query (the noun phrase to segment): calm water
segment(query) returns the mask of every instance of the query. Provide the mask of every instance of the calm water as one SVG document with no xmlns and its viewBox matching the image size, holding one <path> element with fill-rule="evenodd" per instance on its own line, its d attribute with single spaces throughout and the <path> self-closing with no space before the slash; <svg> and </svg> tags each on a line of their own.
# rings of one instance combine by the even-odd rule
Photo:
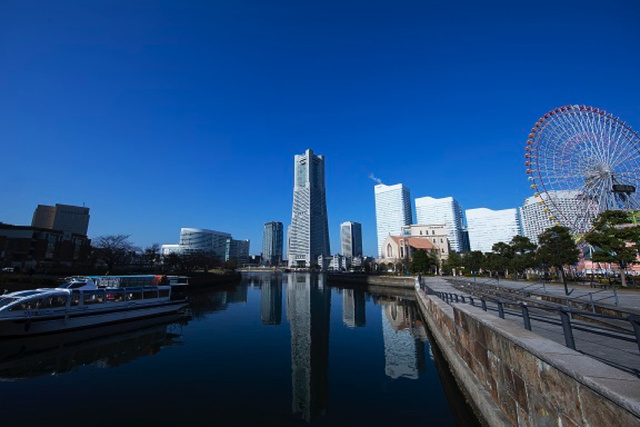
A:
<svg viewBox="0 0 640 427">
<path fill-rule="evenodd" d="M 173 317 L 129 325 L 114 335 L 112 327 L 30 340 L 0 340 L 0 404 L 3 425 L 273 425 L 281 426 L 316 425 L 374 426 L 379 425 L 472 425 L 477 423 L 450 375 L 437 349 L 430 346 L 428 334 L 410 292 L 382 293 L 327 285 L 322 277 L 305 274 L 265 275 L 246 275 L 238 286 L 193 294 L 191 319 Z"/>
</svg>

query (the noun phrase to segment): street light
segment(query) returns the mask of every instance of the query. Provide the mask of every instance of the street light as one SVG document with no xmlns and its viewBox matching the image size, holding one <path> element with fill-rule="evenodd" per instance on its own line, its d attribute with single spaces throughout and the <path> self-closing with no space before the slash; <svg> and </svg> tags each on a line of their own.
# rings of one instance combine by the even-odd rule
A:
<svg viewBox="0 0 640 427">
<path fill-rule="evenodd" d="M 559 245 L 558 241 L 560 236 L 556 232 L 552 232 L 551 235 L 554 241 L 558 258 L 558 266 L 561 278 L 562 278 L 563 285 L 564 287 L 565 295 L 569 295 L 571 292 L 568 291 L 567 285 L 566 278 L 564 274 L 561 256 Z"/>
</svg>

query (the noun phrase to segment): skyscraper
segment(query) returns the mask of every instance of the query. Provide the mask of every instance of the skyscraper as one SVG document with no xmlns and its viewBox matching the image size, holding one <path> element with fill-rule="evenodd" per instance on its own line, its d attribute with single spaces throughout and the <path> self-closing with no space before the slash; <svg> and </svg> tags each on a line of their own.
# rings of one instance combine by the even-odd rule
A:
<svg viewBox="0 0 640 427">
<path fill-rule="evenodd" d="M 282 222 L 268 222 L 264 224 L 262 257 L 263 261 L 266 265 L 276 266 L 281 263 L 283 254 L 283 226 Z"/>
<path fill-rule="evenodd" d="M 32 227 L 44 228 L 51 230 L 57 230 L 69 233 L 77 234 L 85 236 L 87 235 L 89 220 L 89 208 L 69 205 L 56 204 L 55 206 L 42 205 L 38 205 L 34 213 L 32 220 Z"/>
<path fill-rule="evenodd" d="M 409 189 L 400 183 L 395 185 L 388 186 L 383 184 L 376 185 L 374 189 L 375 195 L 376 222 L 378 245 L 378 256 L 382 258 L 382 244 L 388 235 L 400 235 L 403 227 L 412 223 L 412 214 Z"/>
<path fill-rule="evenodd" d="M 451 250 L 458 252 L 462 252 L 469 249 L 463 245 L 464 240 L 462 234 L 463 228 L 463 215 L 462 210 L 458 202 L 452 197 L 447 197 L 439 199 L 428 197 L 423 197 L 415 199 L 417 223 L 422 225 L 437 224 L 444 224 L 447 231 Z"/>
<path fill-rule="evenodd" d="M 533 196 L 525 199 L 524 205 L 520 208 L 523 235 L 528 238 L 533 242 L 537 244 L 539 235 L 546 230 L 554 226 L 556 221 L 562 218 L 550 219 L 551 213 L 545 203 L 554 205 L 565 220 L 561 222 L 574 223 L 579 223 L 576 218 L 582 218 L 585 214 L 585 202 L 580 191 L 573 190 L 563 190 L 561 191 L 550 191 L 545 193 L 541 193 L 538 197 Z M 593 211 L 592 216 L 596 217 L 597 211 L 597 206 L 592 206 Z M 575 233 L 583 233 L 589 230 L 571 230 Z"/>
<path fill-rule="evenodd" d="M 469 235 L 470 250 L 474 251 L 491 252 L 494 244 L 500 242 L 509 243 L 514 236 L 521 234 L 520 218 L 517 209 L 492 210 L 486 208 L 466 209 L 467 228 Z"/>
<path fill-rule="evenodd" d="M 294 156 L 294 188 L 291 225 L 289 229 L 288 263 L 290 267 L 310 267 L 316 265 L 319 255 L 330 257 L 330 250 L 326 201 L 324 157 L 320 155 L 316 155 L 309 148 L 304 154 Z"/>
<path fill-rule="evenodd" d="M 361 224 L 356 222 L 342 222 L 340 226 L 341 246 L 341 252 L 343 256 L 351 259 L 355 257 L 362 257 L 362 231 Z"/>
</svg>

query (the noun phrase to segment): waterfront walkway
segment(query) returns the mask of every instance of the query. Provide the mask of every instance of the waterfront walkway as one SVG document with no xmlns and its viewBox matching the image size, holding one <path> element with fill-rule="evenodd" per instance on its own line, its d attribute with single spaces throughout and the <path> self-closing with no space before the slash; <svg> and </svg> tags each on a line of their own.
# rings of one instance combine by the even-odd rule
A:
<svg viewBox="0 0 640 427">
<path fill-rule="evenodd" d="M 474 297 L 474 305 L 481 306 L 480 296 L 485 300 L 488 311 L 498 316 L 498 301 L 503 301 L 504 318 L 515 323 L 524 328 L 522 310 L 516 305 L 523 301 L 529 308 L 531 331 L 566 346 L 566 339 L 559 311 L 553 309 L 568 306 L 563 284 L 522 282 L 505 280 L 483 279 L 458 278 L 427 277 L 423 279 L 422 284 L 427 286 L 434 292 L 440 292 L 465 297 L 465 303 L 469 303 L 469 296 Z M 640 353 L 632 325 L 629 321 L 594 318 L 603 321 L 597 324 L 574 317 L 571 321 L 571 328 L 577 351 L 620 369 L 640 377 Z M 569 303 L 574 304 L 578 303 L 601 310 L 614 310 L 619 312 L 622 317 L 631 316 L 640 316 L 640 292 L 625 290 L 617 290 L 617 305 L 615 293 L 609 289 L 592 288 L 587 285 L 577 285 L 569 284 L 569 290 L 574 289 L 569 296 Z"/>
</svg>

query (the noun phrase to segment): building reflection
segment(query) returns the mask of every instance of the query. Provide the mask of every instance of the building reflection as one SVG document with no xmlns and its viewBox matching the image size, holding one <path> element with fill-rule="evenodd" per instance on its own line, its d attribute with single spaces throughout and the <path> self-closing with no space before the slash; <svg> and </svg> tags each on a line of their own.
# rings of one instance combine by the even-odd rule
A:
<svg viewBox="0 0 640 427">
<path fill-rule="evenodd" d="M 291 332 L 292 388 L 292 413 L 301 415 L 308 423 L 327 412 L 329 400 L 328 374 L 330 308 L 330 291 L 326 286 L 323 275 L 294 273 L 287 276 L 287 314 Z"/>
<path fill-rule="evenodd" d="M 343 323 L 347 326 L 352 328 L 357 327 L 362 327 L 366 325 L 366 321 L 365 308 L 366 304 L 365 299 L 365 294 L 364 290 L 358 289 L 342 289 L 343 302 L 342 307 L 343 319 Z"/>
<path fill-rule="evenodd" d="M 425 342 L 427 338 L 426 331 L 418 314 L 415 304 L 410 304 L 396 299 L 394 300 L 380 300 L 379 302 L 382 306 L 382 324 L 385 358 L 385 374 L 393 379 L 400 378 L 418 379 L 426 368 Z"/>
<path fill-rule="evenodd" d="M 222 290 L 217 290 L 213 291 L 206 289 L 195 291 L 189 293 L 190 306 L 192 317 L 197 319 L 205 317 L 206 314 L 218 311 L 225 310 L 229 304 L 236 303 L 246 303 L 248 294 L 247 286 L 243 285 L 238 285 Z"/>
<path fill-rule="evenodd" d="M 102 326 L 84 330 L 33 337 L 9 340 L 0 347 L 0 381 L 31 378 L 47 375 L 58 375 L 89 365 L 100 368 L 116 367 L 145 356 L 156 355 L 162 348 L 177 345 L 180 337 L 180 326 L 189 322 L 187 317 L 174 314 L 155 318 L 138 320 L 117 325 Z"/>
<path fill-rule="evenodd" d="M 261 293 L 260 312 L 262 324 L 267 325 L 280 325 L 282 317 L 282 276 L 270 275 L 262 278 L 261 283 Z"/>
</svg>

